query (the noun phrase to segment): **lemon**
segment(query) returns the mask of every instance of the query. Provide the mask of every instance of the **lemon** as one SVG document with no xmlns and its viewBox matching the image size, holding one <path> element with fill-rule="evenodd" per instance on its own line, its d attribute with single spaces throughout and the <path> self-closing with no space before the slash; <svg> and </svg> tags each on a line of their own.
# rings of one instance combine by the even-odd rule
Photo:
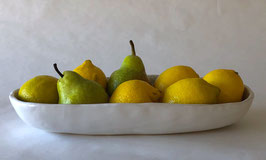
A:
<svg viewBox="0 0 266 160">
<path fill-rule="evenodd" d="M 214 70 L 205 75 L 203 78 L 205 80 L 209 83 L 220 88 L 221 92 L 220 96 L 219 97 L 219 101 L 220 103 L 235 102 L 241 101 L 243 95 L 244 89 L 244 85 L 242 80 L 238 73 L 233 70 L 223 69 L 216 69 L 218 70 Z"/>
<path fill-rule="evenodd" d="M 110 99 L 110 103 L 137 103 L 154 102 L 158 102 L 161 95 L 160 91 L 156 88 L 155 88 L 148 83 L 144 81 L 140 80 L 131 80 L 124 82 L 117 87 L 113 93 Z"/>
<path fill-rule="evenodd" d="M 160 91 L 164 92 L 164 90 L 172 84 L 182 79 L 187 78 L 199 78 L 199 76 L 191 67 L 187 66 L 176 66 L 169 68 L 159 75 L 155 82 L 154 86 L 160 90 Z"/>
<path fill-rule="evenodd" d="M 44 103 L 58 103 L 57 81 L 59 79 L 49 76 L 45 75 L 41 75 L 33 78 L 24 83 L 19 90 L 18 95 L 19 99 L 25 101 L 29 102 Z"/>
<path fill-rule="evenodd" d="M 171 103 L 190 104 L 213 104 L 218 102 L 218 97 L 220 92 L 219 88 L 216 87 L 208 83 L 202 79 L 200 78 L 187 78 L 189 79 L 184 79 L 176 82 L 170 86 L 166 89 L 163 98 L 163 102 L 166 103 Z"/>
<path fill-rule="evenodd" d="M 91 60 L 86 60 L 85 62 L 73 70 L 75 72 L 82 76 L 82 77 L 86 79 L 95 81 L 102 85 L 104 89 L 105 87 L 106 89 L 107 79 L 103 71 L 99 68 L 92 64 Z"/>
</svg>

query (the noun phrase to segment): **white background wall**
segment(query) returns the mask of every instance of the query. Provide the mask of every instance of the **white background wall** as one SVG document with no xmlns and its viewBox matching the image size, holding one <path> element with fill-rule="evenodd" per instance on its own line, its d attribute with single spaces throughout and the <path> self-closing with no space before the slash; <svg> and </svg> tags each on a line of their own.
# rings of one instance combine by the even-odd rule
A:
<svg viewBox="0 0 266 160">
<path fill-rule="evenodd" d="M 37 75 L 45 74 L 59 77 L 52 68 L 52 63 L 57 62 L 61 70 L 72 70 L 86 59 L 90 59 L 105 72 L 108 76 L 119 67 L 124 57 L 130 54 L 130 47 L 128 43 L 130 39 L 134 40 L 136 46 L 137 54 L 141 56 L 146 66 L 147 74 L 157 74 L 174 65 L 190 65 L 202 76 L 214 69 L 221 68 L 231 68 L 240 73 L 245 83 L 255 91 L 255 104 L 265 105 L 266 78 L 266 0 L 203 0 L 199 1 L 191 0 L 90 0 L 0 0 L 0 87 L 0 97 L 1 103 L 8 104 L 8 95 L 11 90 L 18 88 L 27 80 Z"/>
</svg>

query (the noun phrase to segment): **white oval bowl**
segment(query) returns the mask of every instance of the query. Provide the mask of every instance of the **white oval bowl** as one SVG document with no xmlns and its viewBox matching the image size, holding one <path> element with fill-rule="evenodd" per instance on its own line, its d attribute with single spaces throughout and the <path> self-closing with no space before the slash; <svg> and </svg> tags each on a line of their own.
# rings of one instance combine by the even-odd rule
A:
<svg viewBox="0 0 266 160">
<path fill-rule="evenodd" d="M 92 104 L 46 104 L 25 102 L 17 99 L 18 89 L 14 91 L 9 95 L 10 101 L 20 118 L 26 123 L 34 127 L 51 132 L 79 134 L 100 135 L 134 134 L 168 134 L 190 132 L 201 131 L 219 128 L 227 126 L 237 122 L 246 114 L 250 107 L 254 98 L 254 94 L 249 87 L 245 86 L 245 90 L 242 101 L 240 102 L 217 104 L 178 104 L 156 103 L 131 103 L 126 104 L 118 103 Z"/>
</svg>

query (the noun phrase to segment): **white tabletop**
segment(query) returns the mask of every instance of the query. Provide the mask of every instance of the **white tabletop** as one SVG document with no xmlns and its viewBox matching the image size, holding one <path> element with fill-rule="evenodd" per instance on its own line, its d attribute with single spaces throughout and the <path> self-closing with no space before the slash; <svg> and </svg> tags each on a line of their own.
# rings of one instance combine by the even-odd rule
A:
<svg viewBox="0 0 266 160">
<path fill-rule="evenodd" d="M 264 160 L 266 156 L 266 110 L 263 106 L 253 105 L 247 115 L 241 121 L 234 125 L 224 128 L 210 131 L 193 133 L 172 135 L 147 136 L 96 136 L 76 135 L 49 133 L 24 124 L 16 114 L 11 105 L 7 104 L 0 107 L 0 160 L 37 160 L 46 160 L 56 159 L 60 160 L 77 159 L 81 160 L 86 159 L 113 159 L 117 160 L 134 159 L 187 159 L 185 160 L 194 159 L 211 160 L 215 159 L 228 160 Z"/>
</svg>

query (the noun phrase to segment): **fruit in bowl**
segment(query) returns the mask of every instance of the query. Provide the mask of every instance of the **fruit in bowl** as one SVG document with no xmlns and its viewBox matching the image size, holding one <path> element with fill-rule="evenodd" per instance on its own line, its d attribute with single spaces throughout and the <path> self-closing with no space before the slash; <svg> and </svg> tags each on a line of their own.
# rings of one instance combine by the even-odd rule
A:
<svg viewBox="0 0 266 160">
<path fill-rule="evenodd" d="M 166 90 L 163 97 L 163 102 L 166 103 L 170 103 L 189 104 L 215 104 L 218 102 L 218 98 L 220 93 L 220 89 L 208 83 L 204 80 L 200 78 L 187 78 L 176 82 L 166 89 Z"/>
<path fill-rule="evenodd" d="M 119 85 L 124 82 L 130 80 L 142 80 L 148 82 L 149 82 L 148 79 L 143 62 L 142 62 L 141 58 L 136 55 L 136 53 L 133 41 L 131 39 L 130 43 L 132 51 L 132 55 L 127 56 L 124 60 L 120 68 L 112 73 L 108 82 L 108 86 L 107 90 L 109 95 L 111 96 L 112 94 Z"/>
<path fill-rule="evenodd" d="M 57 81 L 58 79 L 54 77 L 46 75 L 41 75 L 33 78 L 24 83 L 19 90 L 18 94 L 18 98 L 23 101 L 39 103 L 57 103 L 59 98 L 58 99 L 57 85 Z"/>
<path fill-rule="evenodd" d="M 232 70 L 222 69 L 211 71 L 202 78 L 189 66 L 174 66 L 164 71 L 158 76 L 147 76 L 144 65 L 140 57 L 136 56 L 134 45 L 131 40 L 132 55 L 126 57 L 119 69 L 112 73 L 111 77 L 108 79 L 100 68 L 95 66 L 89 59 L 71 71 L 60 72 L 55 63 L 54 68 L 60 77 L 59 79 L 49 76 L 38 76 L 24 83 L 19 90 L 16 90 L 10 94 L 10 100 L 17 113 L 23 121 L 37 128 L 43 129 L 47 131 L 64 133 L 112 135 L 121 134 L 159 134 L 180 133 L 213 129 L 230 125 L 236 122 L 247 113 L 254 97 L 253 92 L 247 86 L 245 87 L 239 74 Z"/>
<path fill-rule="evenodd" d="M 61 78 L 59 79 L 49 76 L 38 76 L 28 81 L 20 88 L 18 96 L 21 100 L 30 102 L 41 103 L 77 104 L 110 103 L 145 103 L 149 102 L 158 103 L 204 104 L 226 103 L 233 102 L 241 102 L 244 91 L 244 85 L 242 80 L 238 73 L 233 70 L 223 69 L 219 69 L 211 71 L 202 78 L 189 66 L 174 66 L 167 69 L 158 76 L 154 82 L 150 83 L 142 59 L 136 55 L 135 47 L 132 39 L 130 42 L 132 53 L 132 55 L 127 56 L 122 63 L 121 68 L 113 72 L 108 80 L 102 70 L 93 64 L 91 60 L 86 60 L 72 71 L 66 71 L 62 74 L 58 69 L 56 64 L 54 64 L 54 68 Z"/>
<path fill-rule="evenodd" d="M 219 96 L 219 103 L 238 102 L 242 100 L 242 98 L 244 90 L 244 85 L 242 80 L 238 73 L 233 70 L 223 69 L 216 69 L 218 70 L 214 70 L 205 75 L 203 78 L 205 80 L 209 83 L 220 88 L 221 92 Z"/>
<path fill-rule="evenodd" d="M 159 102 L 159 100 L 161 96 L 161 92 L 156 88 L 152 86 L 148 83 L 144 81 L 140 80 L 131 80 L 124 82 L 118 86 L 114 92 L 113 93 L 110 99 L 110 103 L 140 103 L 155 102 Z"/>
<path fill-rule="evenodd" d="M 73 70 L 75 72 L 82 76 L 84 78 L 90 80 L 92 80 L 102 85 L 103 88 L 106 88 L 107 83 L 107 79 L 103 71 L 99 68 L 94 65 L 91 61 L 92 60 L 87 60 L 82 63 L 84 64 L 82 64 Z"/>
<path fill-rule="evenodd" d="M 54 67 L 57 72 L 61 77 L 58 81 L 57 84 L 57 88 L 59 96 L 59 104 L 80 104 L 101 103 L 107 103 L 109 98 L 109 97 L 105 91 L 105 89 L 98 83 L 92 80 L 89 80 L 84 78 L 77 73 L 73 71 L 66 71 L 62 74 L 58 69 L 56 64 L 54 64 Z"/>
<path fill-rule="evenodd" d="M 251 105 L 254 95 L 252 91 L 249 87 L 245 86 L 242 102 L 210 104 L 176 104 L 152 102 L 153 103 L 112 103 L 90 104 L 56 104 L 34 103 L 24 102 L 18 99 L 18 90 L 13 91 L 10 95 L 10 100 L 19 117 L 27 124 L 40 129 L 51 132 L 96 135 L 110 135 L 133 134 L 168 134 L 190 132 L 207 130 L 219 128 L 233 124 L 240 120 L 247 112 Z M 149 76 L 150 83 L 153 83 L 157 76 Z M 135 95 L 125 92 L 118 95 Z M 133 96 L 131 100 L 136 100 Z M 144 87 L 138 88 L 140 90 Z M 136 87 L 135 85 L 130 87 Z"/>
<path fill-rule="evenodd" d="M 183 79 L 190 78 L 199 78 L 199 76 L 191 67 L 187 66 L 175 66 L 167 69 L 159 75 L 155 82 L 154 86 L 160 90 L 160 91 L 164 92 L 169 86 L 178 81 Z"/>
</svg>

